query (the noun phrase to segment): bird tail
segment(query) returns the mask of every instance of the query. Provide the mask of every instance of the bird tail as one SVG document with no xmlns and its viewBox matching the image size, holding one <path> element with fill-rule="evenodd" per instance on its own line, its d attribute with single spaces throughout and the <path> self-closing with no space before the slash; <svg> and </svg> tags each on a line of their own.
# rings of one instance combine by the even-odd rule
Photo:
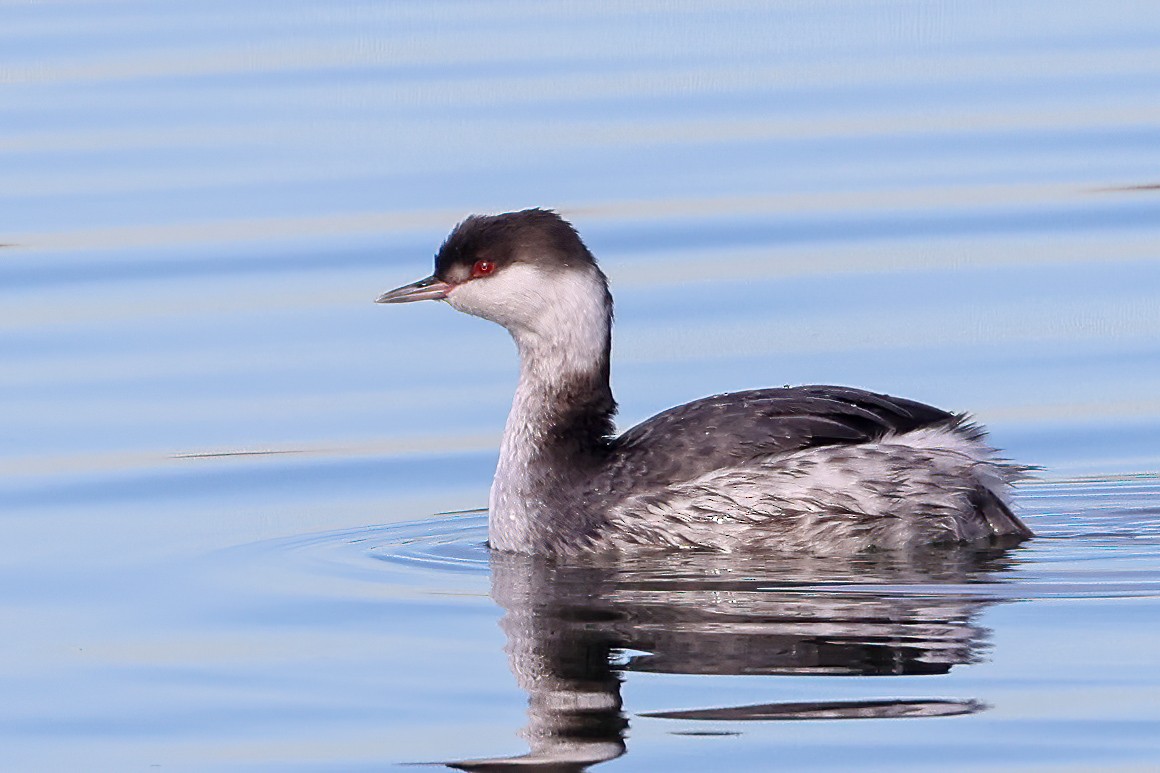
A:
<svg viewBox="0 0 1160 773">
<path fill-rule="evenodd" d="M 981 485 L 976 488 L 972 497 L 972 501 L 976 509 L 991 529 L 993 536 L 1003 538 L 1014 538 L 1020 540 L 1032 537 L 1033 533 L 1019 517 L 1015 515 L 1007 503 L 991 489 Z"/>
</svg>

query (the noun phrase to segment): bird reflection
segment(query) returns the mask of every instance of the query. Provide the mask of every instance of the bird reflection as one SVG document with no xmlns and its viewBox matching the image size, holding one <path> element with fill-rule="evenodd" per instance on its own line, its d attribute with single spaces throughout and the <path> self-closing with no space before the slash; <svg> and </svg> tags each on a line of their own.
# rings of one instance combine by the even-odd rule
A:
<svg viewBox="0 0 1160 773">
<path fill-rule="evenodd" d="M 621 707 L 620 682 L 625 672 L 730 675 L 907 675 L 947 673 L 954 665 L 977 662 L 985 653 L 989 631 L 976 623 L 982 609 L 998 600 L 980 584 L 997 582 L 1014 562 L 1008 550 L 943 547 L 903 555 L 885 554 L 839 559 L 804 556 L 748 556 L 688 553 L 609 559 L 603 564 L 575 566 L 497 551 L 491 555 L 492 597 L 506 612 L 500 624 L 507 636 L 506 650 L 516 682 L 529 696 L 528 723 L 521 733 L 531 751 L 516 757 L 447 762 L 448 767 L 477 771 L 520 769 L 579 771 L 624 754 L 627 718 Z M 653 712 L 642 716 L 688 720 L 758 721 L 771 720 L 875 718 L 964 714 L 985 708 L 975 700 L 877 700 L 782 703 Z"/>
</svg>

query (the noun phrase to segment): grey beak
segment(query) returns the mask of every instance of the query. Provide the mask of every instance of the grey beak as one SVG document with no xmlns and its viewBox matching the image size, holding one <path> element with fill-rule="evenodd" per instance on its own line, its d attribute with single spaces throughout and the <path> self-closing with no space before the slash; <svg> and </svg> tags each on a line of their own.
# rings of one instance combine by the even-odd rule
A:
<svg viewBox="0 0 1160 773">
<path fill-rule="evenodd" d="M 434 275 L 421 280 L 392 290 L 383 294 L 376 299 L 376 303 L 401 303 L 425 300 L 440 300 L 446 298 L 451 288 L 450 284 L 438 279 Z"/>
</svg>

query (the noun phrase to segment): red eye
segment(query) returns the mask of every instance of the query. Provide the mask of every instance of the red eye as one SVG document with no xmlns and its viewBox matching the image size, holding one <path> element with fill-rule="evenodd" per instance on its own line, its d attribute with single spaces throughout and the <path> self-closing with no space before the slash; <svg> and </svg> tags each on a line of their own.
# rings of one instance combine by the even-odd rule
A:
<svg viewBox="0 0 1160 773">
<path fill-rule="evenodd" d="M 477 260 L 473 265 L 471 274 L 473 279 L 489 275 L 493 273 L 496 267 L 494 262 L 486 260 Z"/>
</svg>

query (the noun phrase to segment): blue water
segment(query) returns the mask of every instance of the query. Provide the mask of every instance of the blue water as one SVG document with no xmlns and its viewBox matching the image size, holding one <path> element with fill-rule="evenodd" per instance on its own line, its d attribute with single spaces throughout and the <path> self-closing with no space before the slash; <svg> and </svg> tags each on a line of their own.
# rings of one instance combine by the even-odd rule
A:
<svg viewBox="0 0 1160 773">
<path fill-rule="evenodd" d="M 1151 3 L 422 3 L 204 2 L 192 3 L 0 1 L 0 612 L 0 738 L 11 770 L 348 770 L 517 758 L 636 770 L 1152 770 L 1160 760 L 1160 157 L 1160 12 Z M 613 372 L 623 427 L 705 393 L 788 383 L 848 383 L 974 413 L 1009 457 L 1043 467 L 1016 502 L 1038 539 L 1003 554 L 937 550 L 909 561 L 793 562 L 687 555 L 607 566 L 557 567 L 486 553 L 481 514 L 516 373 L 513 346 L 501 330 L 438 305 L 383 308 L 370 302 L 382 291 L 427 274 L 440 239 L 463 215 L 540 205 L 557 208 L 575 223 L 611 278 L 618 306 Z"/>
</svg>

